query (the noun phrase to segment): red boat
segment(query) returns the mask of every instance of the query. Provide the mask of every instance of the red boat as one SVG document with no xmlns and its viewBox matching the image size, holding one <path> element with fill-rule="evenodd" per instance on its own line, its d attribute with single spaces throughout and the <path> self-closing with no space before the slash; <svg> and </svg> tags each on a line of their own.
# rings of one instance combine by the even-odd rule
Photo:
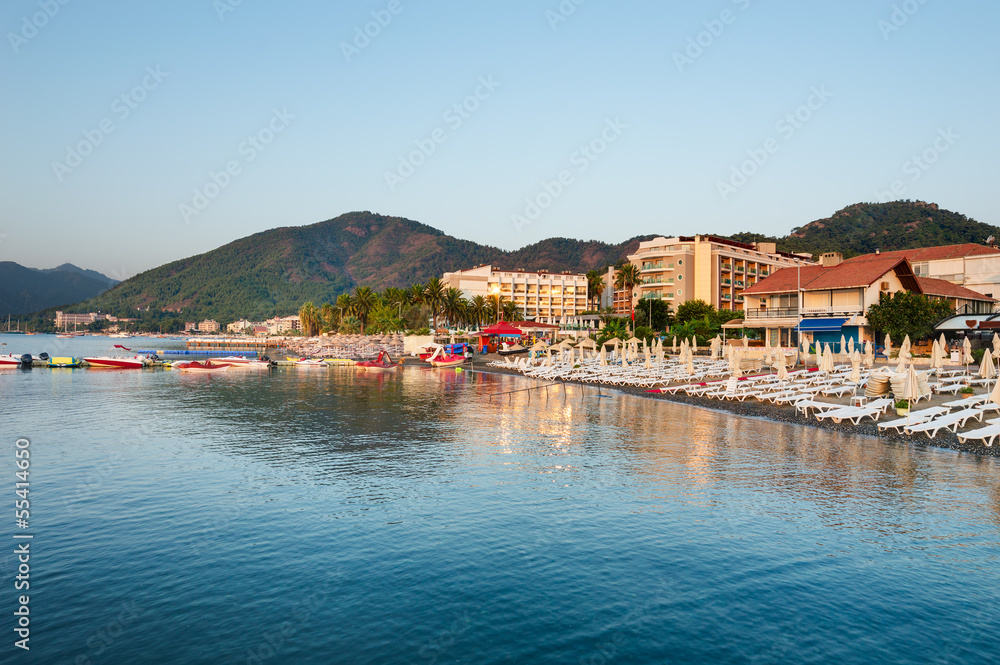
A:
<svg viewBox="0 0 1000 665">
<path fill-rule="evenodd" d="M 453 367 L 465 363 L 466 359 L 464 355 L 448 354 L 444 352 L 444 348 L 439 346 L 430 357 L 425 360 L 435 367 Z"/>
<path fill-rule="evenodd" d="M 117 344 L 113 346 L 113 350 L 119 350 L 118 355 L 110 356 L 84 357 L 84 359 L 91 367 L 100 368 L 133 369 L 141 369 L 145 364 L 145 359 L 137 355 L 131 358 L 123 356 L 122 352 L 127 352 L 132 350 L 128 348 Z"/>
<path fill-rule="evenodd" d="M 172 368 L 177 369 L 183 372 L 200 373 L 206 373 L 224 371 L 229 369 L 230 364 L 220 364 L 212 363 L 209 359 L 203 362 L 193 361 L 173 363 Z"/>
<path fill-rule="evenodd" d="M 370 372 L 384 372 L 395 371 L 400 367 L 400 363 L 393 363 L 387 351 L 381 350 L 376 360 L 360 361 L 356 363 L 356 366 Z"/>
</svg>

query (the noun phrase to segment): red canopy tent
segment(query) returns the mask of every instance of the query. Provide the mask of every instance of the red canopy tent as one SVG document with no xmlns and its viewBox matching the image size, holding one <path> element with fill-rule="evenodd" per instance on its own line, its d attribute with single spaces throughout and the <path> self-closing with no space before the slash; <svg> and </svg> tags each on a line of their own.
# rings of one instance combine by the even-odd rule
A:
<svg viewBox="0 0 1000 665">
<path fill-rule="evenodd" d="M 488 335 L 511 336 L 518 336 L 522 335 L 522 331 L 519 329 L 512 326 L 508 323 L 504 321 L 501 321 L 484 329 L 483 332 Z"/>
</svg>

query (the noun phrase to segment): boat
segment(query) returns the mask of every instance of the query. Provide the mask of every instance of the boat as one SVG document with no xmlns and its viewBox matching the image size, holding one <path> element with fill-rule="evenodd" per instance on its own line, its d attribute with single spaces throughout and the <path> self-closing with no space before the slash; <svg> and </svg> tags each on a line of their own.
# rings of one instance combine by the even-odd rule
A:
<svg viewBox="0 0 1000 665">
<path fill-rule="evenodd" d="M 176 369 L 183 372 L 198 373 L 208 373 L 224 371 L 228 370 L 232 366 L 228 364 L 214 363 L 210 360 L 202 362 L 197 361 L 175 362 L 171 365 L 172 369 Z"/>
<path fill-rule="evenodd" d="M 48 367 L 59 368 L 72 368 L 81 366 L 81 359 L 76 357 L 49 357 L 47 365 Z"/>
<path fill-rule="evenodd" d="M 508 356 L 527 353 L 530 350 L 519 344 L 509 345 L 505 343 L 502 343 L 502 348 L 497 352 L 501 356 Z"/>
<path fill-rule="evenodd" d="M 439 346 L 426 361 L 434 367 L 454 367 L 465 363 L 466 359 L 464 355 L 446 354 L 442 346 Z"/>
<path fill-rule="evenodd" d="M 4 355 L 0 355 L 0 369 L 11 368 L 19 368 L 22 363 L 22 357 L 15 356 L 11 354 L 6 354 Z"/>
<path fill-rule="evenodd" d="M 59 339 L 71 339 L 75 337 L 74 335 L 66 333 L 60 333 L 55 336 Z"/>
<path fill-rule="evenodd" d="M 360 361 L 354 364 L 364 370 L 370 372 L 386 372 L 395 371 L 400 368 L 400 363 L 393 363 L 388 353 L 384 350 L 381 350 L 376 360 Z"/>
<path fill-rule="evenodd" d="M 320 367 L 329 368 L 330 366 L 325 361 L 318 359 L 301 359 L 295 362 L 295 367 L 303 367 L 307 368 L 314 367 Z"/>
<path fill-rule="evenodd" d="M 116 355 L 104 356 L 85 357 L 84 360 L 90 366 L 97 368 L 136 369 L 140 369 L 147 363 L 146 359 L 137 355 L 130 358 L 125 356 L 124 353 L 132 350 L 116 343 L 111 351 Z"/>
<path fill-rule="evenodd" d="M 22 335 L 26 333 L 20 330 L 19 326 L 20 322 L 18 320 L 18 330 L 12 330 L 11 328 L 10 315 L 8 315 L 8 319 L 7 323 L 6 330 L 0 331 L 3 334 L 20 334 Z"/>
<path fill-rule="evenodd" d="M 269 360 L 263 359 L 252 359 L 241 356 L 227 356 L 229 357 L 213 358 L 209 359 L 209 362 L 221 364 L 228 364 L 234 369 L 265 369 L 270 368 L 271 364 Z"/>
</svg>

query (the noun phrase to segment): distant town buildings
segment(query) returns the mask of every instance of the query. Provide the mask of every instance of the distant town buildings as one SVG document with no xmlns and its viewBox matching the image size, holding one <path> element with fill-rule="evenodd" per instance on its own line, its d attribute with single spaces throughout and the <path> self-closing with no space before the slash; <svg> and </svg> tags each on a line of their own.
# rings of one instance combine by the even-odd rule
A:
<svg viewBox="0 0 1000 665">
<path fill-rule="evenodd" d="M 301 330 L 301 321 L 299 315 L 293 315 L 286 317 L 276 317 L 268 320 L 264 323 L 267 327 L 267 333 L 274 335 L 281 334 L 292 331 L 297 331 Z"/>
<path fill-rule="evenodd" d="M 214 320 L 207 319 L 202 321 L 198 325 L 198 332 L 206 333 L 217 332 L 219 331 L 221 326 L 218 322 Z"/>
<path fill-rule="evenodd" d="M 572 272 L 550 273 L 546 271 L 532 272 L 523 270 L 505 271 L 494 270 L 491 265 L 482 265 L 471 269 L 445 273 L 442 280 L 447 288 L 458 288 L 466 299 L 480 295 L 486 297 L 499 295 L 502 302 L 513 301 L 526 319 L 557 325 L 574 323 L 588 308 L 588 285 L 586 275 Z"/>
</svg>

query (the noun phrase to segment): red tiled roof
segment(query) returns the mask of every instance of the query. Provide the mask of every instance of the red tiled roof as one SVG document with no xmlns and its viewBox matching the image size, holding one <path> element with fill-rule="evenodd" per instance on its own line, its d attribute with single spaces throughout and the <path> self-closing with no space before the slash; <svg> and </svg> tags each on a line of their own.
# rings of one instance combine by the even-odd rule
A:
<svg viewBox="0 0 1000 665">
<path fill-rule="evenodd" d="M 996 302 L 996 299 L 986 296 L 983 294 L 953 283 L 943 280 L 921 277 L 917 277 L 921 292 L 925 294 L 939 296 L 969 300 L 975 300 L 989 302 Z"/>
<path fill-rule="evenodd" d="M 855 262 L 845 262 L 833 267 L 813 266 L 804 266 L 800 268 L 784 268 L 777 271 L 743 291 L 744 295 L 751 295 L 796 292 L 798 288 L 807 291 L 868 287 L 889 272 L 895 271 L 904 282 L 912 277 L 912 272 L 905 259 L 879 256 L 870 260 Z"/>
<path fill-rule="evenodd" d="M 846 259 L 845 262 L 853 262 L 870 260 L 874 258 L 905 258 L 912 263 L 916 262 L 996 254 L 1000 254 L 1000 250 L 988 245 L 972 243 L 959 244 L 882 252 L 878 254 L 868 254 Z"/>
</svg>

